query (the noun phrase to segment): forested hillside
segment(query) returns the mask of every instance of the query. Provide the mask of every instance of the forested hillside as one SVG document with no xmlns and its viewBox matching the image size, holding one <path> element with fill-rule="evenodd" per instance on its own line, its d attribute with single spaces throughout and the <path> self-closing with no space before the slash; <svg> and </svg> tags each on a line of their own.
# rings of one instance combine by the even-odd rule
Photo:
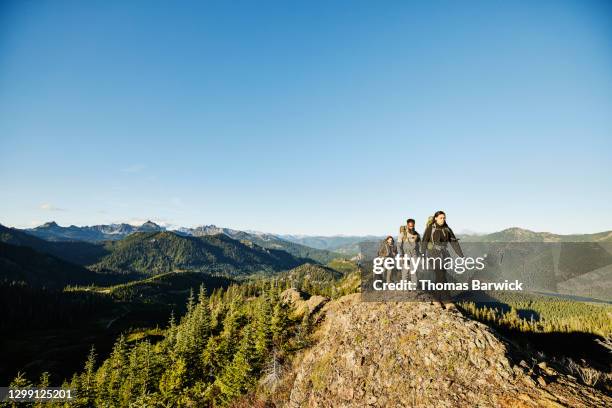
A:
<svg viewBox="0 0 612 408">
<path fill-rule="evenodd" d="M 198 237 L 184 236 L 167 232 L 135 233 L 119 241 L 107 242 L 105 246 L 110 253 L 97 263 L 91 266 L 92 270 L 103 273 L 137 273 L 149 275 L 175 271 L 195 271 L 231 275 L 278 271 L 296 266 L 306 261 L 297 258 L 281 250 L 266 249 L 250 243 L 243 243 L 223 235 L 214 235 Z"/>
<path fill-rule="evenodd" d="M 226 287 L 234 282 L 229 278 L 218 276 L 213 276 L 200 272 L 186 272 L 171 272 L 157 275 L 147 278 L 113 286 L 109 288 L 101 288 L 96 290 L 105 292 L 111 297 L 116 300 L 124 302 L 138 302 L 156 304 L 175 305 L 175 310 L 179 310 L 191 289 L 196 288 L 203 285 L 210 290 L 222 287 Z"/>
<path fill-rule="evenodd" d="M 29 247 L 43 253 L 49 254 L 66 261 L 80 265 L 87 265 L 95 263 L 104 256 L 108 254 L 108 250 L 101 244 L 96 244 L 80 241 L 62 241 L 54 242 L 41 239 L 22 231 L 14 228 L 10 228 L 0 225 L 0 242 L 16 245 Z"/>
<path fill-rule="evenodd" d="M 309 313 L 300 318 L 292 317 L 290 306 L 281 301 L 281 287 L 272 279 L 253 285 L 231 286 L 227 291 L 217 290 L 207 297 L 203 286 L 197 296 L 188 298 L 186 314 L 177 321 L 171 319 L 162 340 L 154 344 L 147 340 L 130 345 L 122 335 L 115 344 L 109 358 L 100 360 L 93 349 L 84 365 L 83 371 L 74 375 L 67 384 L 74 388 L 79 396 L 78 401 L 70 405 L 79 407 L 102 406 L 126 407 L 131 405 L 150 406 L 161 403 L 166 406 L 209 405 L 227 405 L 241 395 L 254 389 L 263 374 L 267 385 L 272 390 L 280 379 L 282 366 L 296 351 L 308 345 L 311 322 Z M 12 386 L 30 384 L 24 375 L 20 375 L 13 382 Z M 49 381 L 45 374 L 40 382 Z"/>
<path fill-rule="evenodd" d="M 83 285 L 96 283 L 97 279 L 97 275 L 85 268 L 62 260 L 53 256 L 38 252 L 31 248 L 0 242 L 0 281 L 11 282 L 22 282 L 35 287 L 63 288 L 65 286 L 71 284 L 79 284 Z"/>
<path fill-rule="evenodd" d="M 80 370 L 62 385 L 73 388 L 78 398 L 69 405 L 76 407 L 103 406 L 218 406 L 254 407 L 277 406 L 362 406 L 375 398 L 379 406 L 386 406 L 395 400 L 407 406 L 430 405 L 442 400 L 446 406 L 468 406 L 476 400 L 485 406 L 512 407 L 529 396 L 534 405 L 605 406 L 611 399 L 605 394 L 610 380 L 596 370 L 600 382 L 588 383 L 587 371 L 592 369 L 563 358 L 554 359 L 529 347 L 518 349 L 481 324 L 466 319 L 457 311 L 448 311 L 427 302 L 361 302 L 354 296 L 317 300 L 315 310 L 307 307 L 316 294 L 307 302 L 289 288 L 296 279 L 326 275 L 327 270 L 314 270 L 307 264 L 279 279 L 259 279 L 213 291 L 209 297 L 203 287 L 188 298 L 185 316 L 171 319 L 156 337 L 119 336 L 107 358 L 100 357 L 94 348 Z M 13 378 L 11 386 L 27 386 L 32 384 L 25 372 Z M 44 373 L 34 384 L 47 384 L 62 381 Z M 339 285 L 347 276 L 329 282 L 331 286 Z M 50 407 L 62 405 L 49 403 Z"/>
</svg>

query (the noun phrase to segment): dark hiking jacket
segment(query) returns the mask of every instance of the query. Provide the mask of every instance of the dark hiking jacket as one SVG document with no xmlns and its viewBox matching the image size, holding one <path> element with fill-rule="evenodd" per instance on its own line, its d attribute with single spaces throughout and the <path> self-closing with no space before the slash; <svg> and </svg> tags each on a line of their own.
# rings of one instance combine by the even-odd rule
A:
<svg viewBox="0 0 612 408">
<path fill-rule="evenodd" d="M 428 248 L 428 243 L 433 243 L 433 252 L 440 252 L 445 251 L 449 242 L 459 257 L 465 257 L 455 235 L 449 226 L 446 224 L 439 226 L 434 222 L 426 228 L 421 241 L 421 253 L 425 253 Z"/>
</svg>

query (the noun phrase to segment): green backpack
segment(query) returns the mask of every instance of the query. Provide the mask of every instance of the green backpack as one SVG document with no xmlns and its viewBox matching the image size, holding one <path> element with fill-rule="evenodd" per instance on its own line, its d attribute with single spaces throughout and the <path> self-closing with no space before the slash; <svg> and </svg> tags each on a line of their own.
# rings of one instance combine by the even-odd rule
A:
<svg viewBox="0 0 612 408">
<path fill-rule="evenodd" d="M 433 216 L 429 216 L 426 223 L 425 231 L 427 231 L 427 227 L 428 228 L 433 225 L 434 221 L 434 217 Z M 427 244 L 427 249 L 430 250 L 433 248 L 433 242 L 431 239 Z M 433 234 L 433 229 L 432 232 Z"/>
<path fill-rule="evenodd" d="M 430 226 L 432 225 L 434 221 L 434 217 L 433 216 L 429 216 L 427 220 L 425 230 Z"/>
</svg>

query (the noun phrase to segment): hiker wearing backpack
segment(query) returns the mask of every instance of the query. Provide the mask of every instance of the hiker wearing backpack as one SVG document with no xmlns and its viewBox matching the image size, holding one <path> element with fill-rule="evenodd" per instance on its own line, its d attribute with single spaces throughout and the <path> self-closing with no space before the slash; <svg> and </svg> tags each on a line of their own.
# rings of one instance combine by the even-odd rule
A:
<svg viewBox="0 0 612 408">
<path fill-rule="evenodd" d="M 378 255 L 379 257 L 390 258 L 395 258 L 397 254 L 396 244 L 392 236 L 388 236 L 381 244 L 379 248 Z M 387 283 L 392 282 L 392 275 L 394 275 L 395 268 L 387 270 L 387 275 L 386 279 Z"/>
<path fill-rule="evenodd" d="M 447 247 L 449 242 L 455 252 L 460 257 L 464 257 L 462 250 L 454 233 L 446 222 L 446 214 L 442 211 L 437 211 L 434 215 L 428 219 L 427 225 L 421 244 L 421 252 L 435 255 L 440 254 L 445 254 L 449 257 L 449 253 Z"/>
<path fill-rule="evenodd" d="M 450 257 L 448 246 L 450 244 L 456 254 L 460 257 L 464 257 L 463 252 L 455 235 L 446 222 L 446 214 L 442 211 L 437 211 L 428 221 L 421 243 L 421 251 L 424 255 L 426 252 L 428 258 L 438 258 L 442 259 L 442 267 L 439 262 L 434 262 L 434 266 L 433 270 L 436 283 L 447 283 L 446 271 L 443 266 L 444 260 Z M 450 298 L 449 293 L 445 291 L 441 291 L 438 295 L 441 300 Z"/>
<path fill-rule="evenodd" d="M 397 247 L 399 255 L 402 256 L 405 254 L 409 257 L 413 270 L 410 277 L 411 280 L 416 282 L 416 269 L 412 260 L 420 256 L 420 246 L 421 238 L 419 234 L 415 229 L 415 219 L 407 219 L 406 225 L 400 226 L 400 230 L 397 242 Z M 402 279 L 407 279 L 408 270 L 404 268 L 402 270 Z"/>
</svg>

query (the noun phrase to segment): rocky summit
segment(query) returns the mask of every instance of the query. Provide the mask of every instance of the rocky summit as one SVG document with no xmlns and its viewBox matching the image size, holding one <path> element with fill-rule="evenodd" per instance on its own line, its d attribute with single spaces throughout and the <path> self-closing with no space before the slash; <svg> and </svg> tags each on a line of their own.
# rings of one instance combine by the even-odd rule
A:
<svg viewBox="0 0 612 408">
<path fill-rule="evenodd" d="M 538 407 L 583 407 L 612 406 L 612 399 L 599 391 L 581 384 L 574 378 L 558 372 L 544 364 L 519 360 L 509 343 L 485 325 L 465 317 L 456 309 L 447 310 L 427 302 L 361 302 L 359 293 L 328 302 L 319 313 L 321 323 L 314 335 L 314 344 L 294 360 L 291 375 L 289 397 L 285 407 Z"/>
</svg>

